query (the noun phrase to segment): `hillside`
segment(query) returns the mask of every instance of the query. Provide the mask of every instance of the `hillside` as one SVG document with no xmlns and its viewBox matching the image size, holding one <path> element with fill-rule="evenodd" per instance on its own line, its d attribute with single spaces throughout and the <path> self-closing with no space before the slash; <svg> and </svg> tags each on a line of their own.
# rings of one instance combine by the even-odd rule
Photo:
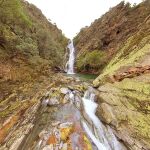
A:
<svg viewBox="0 0 150 150">
<path fill-rule="evenodd" d="M 94 80 L 93 85 L 98 91 L 98 99 L 97 101 L 99 105 L 97 112 L 97 114 L 102 121 L 111 126 L 114 130 L 119 139 L 124 142 L 128 149 L 135 150 L 150 150 L 150 126 L 149 122 L 150 116 L 150 1 L 147 0 L 131 8 L 128 3 L 126 4 L 123 2 L 111 9 L 99 19 L 98 19 L 89 27 L 83 28 L 80 33 L 76 36 L 74 40 L 77 51 L 77 58 L 76 67 L 79 72 L 100 73 L 100 75 Z"/>
<path fill-rule="evenodd" d="M 40 10 L 33 5 L 27 2 L 18 0 L 1 0 L 0 3 L 0 62 L 0 80 L 5 81 L 10 80 L 14 81 L 19 80 L 27 80 L 31 78 L 34 78 L 39 75 L 49 73 L 50 69 L 56 66 L 61 66 L 62 62 L 60 61 L 63 56 L 65 52 L 65 48 L 67 44 L 67 39 L 62 35 L 62 31 L 58 29 L 56 25 L 54 25 L 47 20 Z"/>
<path fill-rule="evenodd" d="M 0 0 L 0 149 L 7 149 L 5 148 L 1 148 L 3 143 L 7 148 L 12 145 L 11 141 L 9 144 L 5 141 L 6 135 L 8 140 L 12 134 L 11 131 L 14 131 L 14 127 L 16 130 L 16 125 L 22 122 L 26 111 L 29 110 L 31 118 L 35 116 L 37 109 L 34 114 L 32 106 L 40 102 L 40 97 L 46 88 L 50 86 L 51 83 L 57 81 L 54 77 L 53 71 L 55 67 L 62 66 L 63 57 L 65 54 L 65 50 L 68 40 L 57 27 L 57 26 L 49 22 L 39 9 L 33 5 L 21 0 Z M 16 137 L 19 136 L 18 132 L 17 130 Z M 29 119 L 27 123 L 32 122 Z M 24 129 L 21 127 L 23 129 L 20 133 L 24 132 Z M 11 148 L 14 150 L 16 148 Z"/>
<path fill-rule="evenodd" d="M 100 18 L 94 21 L 91 25 L 91 26 L 83 28 L 79 33 L 74 39 L 75 46 L 77 51 L 77 58 L 76 67 L 78 72 L 84 72 L 97 74 L 101 72 L 102 70 L 110 60 L 117 52 L 125 41 L 139 30 L 140 30 L 143 25 L 145 25 L 144 23 L 150 16 L 150 1 L 146 0 L 140 4 L 132 7 L 129 3 L 126 3 L 122 2 L 116 6 L 112 8 L 105 14 Z"/>
<path fill-rule="evenodd" d="M 74 57 L 74 51 L 73 42 L 70 42 L 72 48 L 67 50 L 68 39 L 63 35 L 61 30 L 54 24 L 47 20 L 40 10 L 33 5 L 23 0 L 0 0 L 0 150 L 52 150 L 56 149 L 67 150 L 75 149 L 92 150 L 150 150 L 150 1 L 146 0 L 139 4 L 132 7 L 129 3 L 122 2 L 95 21 L 88 27 L 83 28 L 79 34 L 74 38 L 74 43 L 77 51 L 76 70 L 87 74 L 66 75 L 59 72 L 56 73 L 56 68 L 64 68 L 65 62 L 64 58 L 69 56 L 69 51 Z M 93 75 L 88 74 L 98 74 L 97 78 L 93 80 Z M 72 58 L 71 63 L 75 61 Z"/>
<path fill-rule="evenodd" d="M 116 135 L 122 140 L 124 141 L 129 149 L 133 149 L 140 150 L 142 149 L 147 150 L 150 148 L 150 127 L 149 123 L 150 113 L 150 85 L 150 38 L 150 16 L 147 16 L 144 21 L 141 22 L 136 31 L 131 34 L 129 34 L 127 39 L 123 43 L 119 42 L 119 47 L 117 50 L 115 55 L 104 69 L 97 79 L 93 82 L 94 86 L 98 88 L 99 94 L 99 108 L 97 113 L 100 118 L 109 125 L 113 126 L 116 131 Z M 139 8 L 142 6 L 146 6 L 142 9 L 150 7 L 149 1 L 146 1 L 135 8 Z M 136 22 L 137 20 L 132 19 Z"/>
<path fill-rule="evenodd" d="M 119 138 L 123 140 L 130 149 L 142 150 L 140 149 L 148 150 L 150 147 L 150 123 L 149 125 L 150 119 L 150 66 L 150 18 L 148 18 L 143 23 L 139 31 L 134 34 L 125 41 L 120 48 L 117 53 L 115 57 L 111 60 L 103 71 L 97 79 L 93 82 L 94 86 L 98 88 L 100 98 L 99 102 L 98 116 L 103 119 L 103 121 L 110 125 L 114 127 L 116 131 Z"/>
</svg>

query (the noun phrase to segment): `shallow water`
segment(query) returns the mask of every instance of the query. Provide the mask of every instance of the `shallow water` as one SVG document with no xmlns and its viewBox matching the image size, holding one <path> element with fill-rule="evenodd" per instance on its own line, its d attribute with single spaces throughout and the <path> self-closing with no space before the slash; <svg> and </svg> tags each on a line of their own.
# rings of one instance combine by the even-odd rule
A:
<svg viewBox="0 0 150 150">
<path fill-rule="evenodd" d="M 77 74 L 72 74 L 68 75 L 70 74 L 64 74 L 67 76 L 74 77 L 80 79 L 82 81 L 93 81 L 95 79 L 97 79 L 95 78 L 99 75 L 90 74 L 86 74 L 76 73 Z"/>
<path fill-rule="evenodd" d="M 106 126 L 99 120 L 95 114 L 96 109 L 97 105 L 94 101 L 95 94 L 91 86 L 86 92 L 85 90 L 84 96 L 78 91 L 74 90 L 74 91 L 69 90 L 65 96 L 69 97 L 68 102 L 64 104 L 54 105 L 50 106 L 42 105 L 38 112 L 37 117 L 34 128 L 23 142 L 19 150 L 77 150 L 84 150 L 82 149 L 91 150 L 126 150 L 120 144 L 110 128 Z"/>
</svg>

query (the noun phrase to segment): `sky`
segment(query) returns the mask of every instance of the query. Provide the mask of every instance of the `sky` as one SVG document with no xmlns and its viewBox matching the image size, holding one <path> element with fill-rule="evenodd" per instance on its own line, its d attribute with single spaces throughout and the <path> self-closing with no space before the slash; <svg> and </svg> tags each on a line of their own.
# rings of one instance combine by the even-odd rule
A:
<svg viewBox="0 0 150 150">
<path fill-rule="evenodd" d="M 39 8 L 40 8 L 45 16 L 49 19 L 51 19 L 52 23 L 56 23 L 58 28 L 61 29 L 65 36 L 71 39 L 80 31 L 80 29 L 86 26 L 88 26 L 96 19 L 97 19 L 106 12 L 112 7 L 116 5 L 122 1 L 123 0 L 26 0 L 29 2 L 34 4 Z M 126 0 L 124 1 L 128 1 L 133 4 L 135 3 L 137 4 L 141 2 L 143 0 Z"/>
</svg>

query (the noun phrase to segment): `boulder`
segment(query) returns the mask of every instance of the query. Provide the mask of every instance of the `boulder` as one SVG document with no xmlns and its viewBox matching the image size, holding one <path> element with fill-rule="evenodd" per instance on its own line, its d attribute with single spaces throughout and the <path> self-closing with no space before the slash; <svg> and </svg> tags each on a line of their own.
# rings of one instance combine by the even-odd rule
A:
<svg viewBox="0 0 150 150">
<path fill-rule="evenodd" d="M 106 103 L 101 103 L 103 104 L 100 104 L 97 110 L 98 117 L 99 116 L 100 116 L 102 120 L 108 124 L 113 124 L 111 125 L 117 126 L 117 120 L 114 114 L 111 106 Z"/>
</svg>

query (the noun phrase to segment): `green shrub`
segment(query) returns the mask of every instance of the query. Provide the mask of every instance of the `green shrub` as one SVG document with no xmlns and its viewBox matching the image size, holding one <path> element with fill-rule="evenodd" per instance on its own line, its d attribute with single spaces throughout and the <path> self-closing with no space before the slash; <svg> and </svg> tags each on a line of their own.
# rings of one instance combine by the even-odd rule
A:
<svg viewBox="0 0 150 150">
<path fill-rule="evenodd" d="M 36 41 L 32 40 L 34 39 L 28 38 L 23 38 L 25 39 L 21 39 L 19 40 L 17 46 L 16 44 L 16 49 L 23 54 L 30 57 L 31 56 L 38 55 L 39 54 L 38 49 L 38 47 Z"/>
<path fill-rule="evenodd" d="M 31 21 L 29 19 L 27 15 L 25 15 L 23 8 L 21 4 L 21 1 L 19 0 L 0 0 L 0 19 L 2 23 L 13 25 L 18 24 L 22 24 L 23 26 L 27 25 L 31 25 Z"/>
<path fill-rule="evenodd" d="M 90 69 L 92 70 L 96 70 L 97 71 L 103 67 L 106 61 L 106 53 L 103 51 L 97 50 L 93 50 L 95 51 L 83 53 L 77 60 L 77 69 L 80 71 L 84 70 L 87 71 Z"/>
</svg>

